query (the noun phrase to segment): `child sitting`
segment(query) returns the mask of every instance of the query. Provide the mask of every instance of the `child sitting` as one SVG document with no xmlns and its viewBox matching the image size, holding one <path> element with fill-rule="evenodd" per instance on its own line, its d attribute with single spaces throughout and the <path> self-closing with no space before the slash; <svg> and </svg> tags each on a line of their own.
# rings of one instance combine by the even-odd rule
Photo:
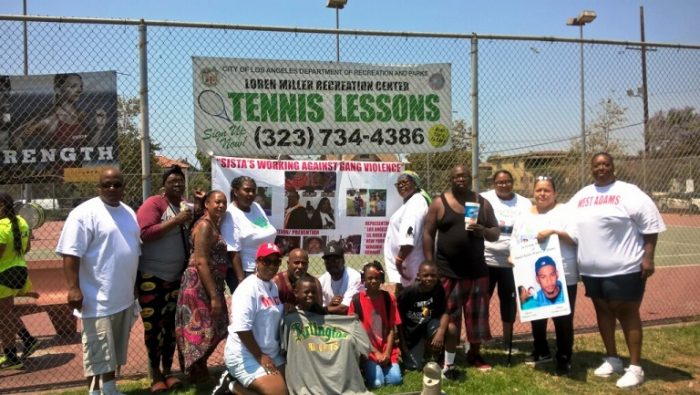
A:
<svg viewBox="0 0 700 395">
<path fill-rule="evenodd" d="M 365 289 L 354 296 L 347 314 L 356 314 L 369 337 L 371 345 L 371 351 L 363 363 L 364 372 L 368 387 L 375 388 L 385 385 L 402 385 L 402 377 L 398 362 L 399 350 L 394 347 L 396 328 L 401 322 L 396 303 L 393 297 L 387 292 L 380 289 L 384 279 L 384 271 L 380 262 L 374 261 L 365 264 L 361 273 Z"/>
<path fill-rule="evenodd" d="M 296 309 L 285 316 L 282 324 L 281 348 L 286 351 L 287 367 L 285 373 L 285 379 L 290 395 L 303 394 L 351 394 L 355 395 L 370 394 L 366 389 L 358 363 L 361 356 L 367 354 L 370 349 L 370 342 L 361 324 L 353 317 L 337 315 L 322 315 L 323 309 L 317 302 L 317 287 L 315 278 L 303 273 L 295 283 Z"/>
<path fill-rule="evenodd" d="M 403 360 L 405 368 L 413 370 L 419 370 L 423 368 L 427 341 L 434 354 L 439 354 L 443 350 L 445 335 L 449 322 L 449 316 L 446 311 L 446 299 L 443 288 L 438 283 L 438 272 L 437 267 L 433 262 L 425 261 L 418 267 L 417 282 L 401 291 L 398 296 L 398 309 L 401 315 L 402 326 L 400 330 Z"/>
</svg>

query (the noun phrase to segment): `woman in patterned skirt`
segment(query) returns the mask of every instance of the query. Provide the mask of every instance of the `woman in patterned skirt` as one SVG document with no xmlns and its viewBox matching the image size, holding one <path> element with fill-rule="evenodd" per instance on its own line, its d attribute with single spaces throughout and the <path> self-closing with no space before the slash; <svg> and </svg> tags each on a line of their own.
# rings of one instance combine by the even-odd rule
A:
<svg viewBox="0 0 700 395">
<path fill-rule="evenodd" d="M 227 203 L 226 196 L 220 191 L 209 191 L 204 198 L 205 213 L 194 225 L 191 236 L 192 253 L 187 267 L 182 277 L 176 315 L 176 334 L 178 347 L 180 351 L 180 364 L 192 382 L 203 382 L 210 379 L 206 361 L 222 339 L 227 337 L 228 316 L 224 294 L 224 282 L 226 270 L 229 266 L 225 242 L 221 236 L 219 227 L 221 219 L 225 212 Z"/>
</svg>

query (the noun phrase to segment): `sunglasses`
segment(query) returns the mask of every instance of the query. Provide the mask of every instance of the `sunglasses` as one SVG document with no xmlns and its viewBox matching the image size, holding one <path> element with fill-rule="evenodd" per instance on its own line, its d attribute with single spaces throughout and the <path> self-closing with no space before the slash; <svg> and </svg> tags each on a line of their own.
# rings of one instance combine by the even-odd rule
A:
<svg viewBox="0 0 700 395">
<path fill-rule="evenodd" d="M 270 257 L 268 258 L 264 258 L 262 259 L 262 263 L 266 266 L 272 266 L 272 265 L 276 266 L 280 266 L 282 262 L 281 258 L 274 258 Z"/>
<path fill-rule="evenodd" d="M 110 183 L 106 182 L 108 183 L 100 183 L 99 186 L 104 189 L 111 189 L 109 188 L 119 189 L 123 187 L 125 185 L 121 182 Z"/>
<path fill-rule="evenodd" d="M 535 180 L 538 181 L 551 181 L 552 179 L 551 177 L 547 176 L 537 176 Z"/>
</svg>

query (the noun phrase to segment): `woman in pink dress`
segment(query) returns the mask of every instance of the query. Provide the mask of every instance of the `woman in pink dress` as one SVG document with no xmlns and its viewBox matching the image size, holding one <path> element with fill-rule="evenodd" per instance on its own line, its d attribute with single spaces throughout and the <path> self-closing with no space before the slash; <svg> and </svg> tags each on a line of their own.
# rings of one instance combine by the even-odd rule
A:
<svg viewBox="0 0 700 395">
<path fill-rule="evenodd" d="M 225 243 L 220 233 L 220 221 L 226 210 L 227 203 L 226 196 L 220 191 L 209 191 L 204 198 L 205 213 L 194 225 L 191 234 L 192 251 L 188 265 L 182 277 L 176 312 L 176 336 L 178 348 L 180 352 L 180 367 L 187 373 L 191 382 L 203 382 L 210 379 L 206 361 L 222 339 L 227 338 L 228 314 L 224 297 L 224 282 L 226 271 L 229 265 Z"/>
</svg>

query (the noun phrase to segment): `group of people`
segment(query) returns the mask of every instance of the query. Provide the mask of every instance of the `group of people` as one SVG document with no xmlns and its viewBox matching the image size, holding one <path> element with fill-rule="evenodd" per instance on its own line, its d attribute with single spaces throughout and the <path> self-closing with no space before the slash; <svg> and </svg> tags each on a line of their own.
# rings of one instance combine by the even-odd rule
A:
<svg viewBox="0 0 700 395">
<path fill-rule="evenodd" d="M 642 325 L 639 311 L 647 278 L 654 273 L 654 252 L 659 233 L 666 228 L 653 200 L 636 186 L 616 179 L 613 157 L 606 153 L 598 153 L 591 158 L 591 172 L 594 183 L 581 189 L 566 205 L 557 202 L 555 180 L 546 176 L 537 177 L 533 186 L 533 202 L 513 192 L 513 175 L 505 170 L 497 170 L 493 176 L 494 189 L 478 195 L 471 190 L 471 174 L 462 165 L 451 169 L 451 188 L 431 202 L 422 199 L 418 176 L 409 172 L 403 173 L 395 184 L 405 204 L 390 218 L 385 247 L 385 260 L 390 280 L 399 288 L 420 278 L 416 273 L 422 260 L 436 262 L 445 301 L 444 308 L 449 318 L 444 339 L 443 376 L 449 379 L 459 376 L 454 361 L 463 316 L 469 345 L 466 363 L 484 372 L 491 369 L 480 353 L 480 345 L 491 338 L 489 323 L 489 300 L 498 287 L 504 346 L 511 353 L 513 326 L 517 311 L 512 252 L 518 240 L 536 240 L 542 245 L 554 237 L 558 238 L 563 270 L 560 274 L 552 257 L 543 256 L 535 262 L 535 277 L 539 290 L 520 286 L 517 290 L 523 310 L 564 302 L 564 287 L 568 295 L 570 314 L 553 318 L 556 335 L 556 375 L 570 374 L 574 339 L 573 319 L 579 278 L 583 281 L 587 295 L 593 302 L 606 355 L 594 375 L 602 377 L 618 374 L 617 386 L 623 388 L 635 387 L 645 382 L 641 364 Z M 547 319 L 532 320 L 533 350 L 526 362 L 532 365 L 553 360 L 547 341 Z M 625 369 L 617 351 L 615 340 L 615 325 L 618 320 L 621 325 L 629 352 L 629 366 Z M 465 203 L 479 204 L 478 220 L 474 223 L 464 221 Z M 404 355 L 404 361 L 412 362 L 410 356 Z"/>
<path fill-rule="evenodd" d="M 571 368 L 574 311 L 579 274 L 593 303 L 606 353 L 603 364 L 593 372 L 597 377 L 624 373 L 617 383 L 620 388 L 641 385 L 645 377 L 640 365 L 642 332 L 639 310 L 647 278 L 654 273 L 654 250 L 658 234 L 666 228 L 651 199 L 635 186 L 615 179 L 613 157 L 601 152 L 590 161 L 594 183 L 578 192 L 568 204 L 557 204 L 554 179 L 539 176 L 534 185 L 534 204 L 513 192 L 513 176 L 505 170 L 494 173 L 494 189 L 480 195 L 471 190 L 471 173 L 460 165 L 450 171 L 450 188 L 433 200 L 421 187 L 417 173 L 403 171 L 394 185 L 404 204 L 390 217 L 384 248 L 384 263 L 369 261 L 358 271 L 345 265 L 345 247 L 333 241 L 323 247 L 324 274 L 317 279 L 308 273 L 309 254 L 299 247 L 288 252 L 286 271 L 279 272 L 285 254 L 274 244 L 277 232 L 258 202 L 256 180 L 244 176 L 233 179 L 228 198 L 222 191 L 196 192 L 194 207 L 184 200 L 184 173 L 176 165 L 163 173 L 161 193 L 146 200 L 136 213 L 122 201 L 125 180 L 116 167 L 101 171 L 98 196 L 71 210 L 55 250 L 62 256 L 68 287 L 68 303 L 82 322 L 85 373 L 91 394 L 118 394 L 114 379 L 119 365 L 125 364 L 130 329 L 140 315 L 153 394 L 184 385 L 171 371 L 175 355 L 191 383 L 209 380 L 208 358 L 224 338 L 226 369 L 213 393 L 365 393 L 368 388 L 402 383 L 401 361 L 407 369 L 421 369 L 427 359 L 442 360 L 445 379 L 457 379 L 461 374 L 454 361 L 464 318 L 468 338 L 467 364 L 485 372 L 492 367 L 483 358 L 480 345 L 491 339 L 488 301 L 498 287 L 505 345 L 511 345 L 512 328 L 517 310 L 510 249 L 517 237 L 535 238 L 542 244 L 555 234 L 559 239 L 571 314 L 554 318 L 557 340 L 556 373 L 568 374 Z M 26 223 L 0 199 L 0 308 L 11 317 L 6 299 L 28 289 L 26 262 L 16 260 L 30 249 Z M 537 262 L 538 283 L 545 298 L 557 298 L 562 287 L 552 261 Z M 546 337 L 547 320 L 532 321 L 533 349 L 529 362 L 536 364 L 552 359 Z M 631 356 L 625 374 L 614 336 L 616 320 L 621 324 Z M 480 204 L 477 221 L 465 224 L 464 210 L 466 202 Z M 18 357 L 10 347 L 20 327 L 2 333 L 6 356 Z M 230 307 L 224 298 L 226 286 L 232 295 Z M 323 375 L 309 366 L 323 366 Z M 19 281 L 9 277 L 19 271 Z"/>
</svg>

